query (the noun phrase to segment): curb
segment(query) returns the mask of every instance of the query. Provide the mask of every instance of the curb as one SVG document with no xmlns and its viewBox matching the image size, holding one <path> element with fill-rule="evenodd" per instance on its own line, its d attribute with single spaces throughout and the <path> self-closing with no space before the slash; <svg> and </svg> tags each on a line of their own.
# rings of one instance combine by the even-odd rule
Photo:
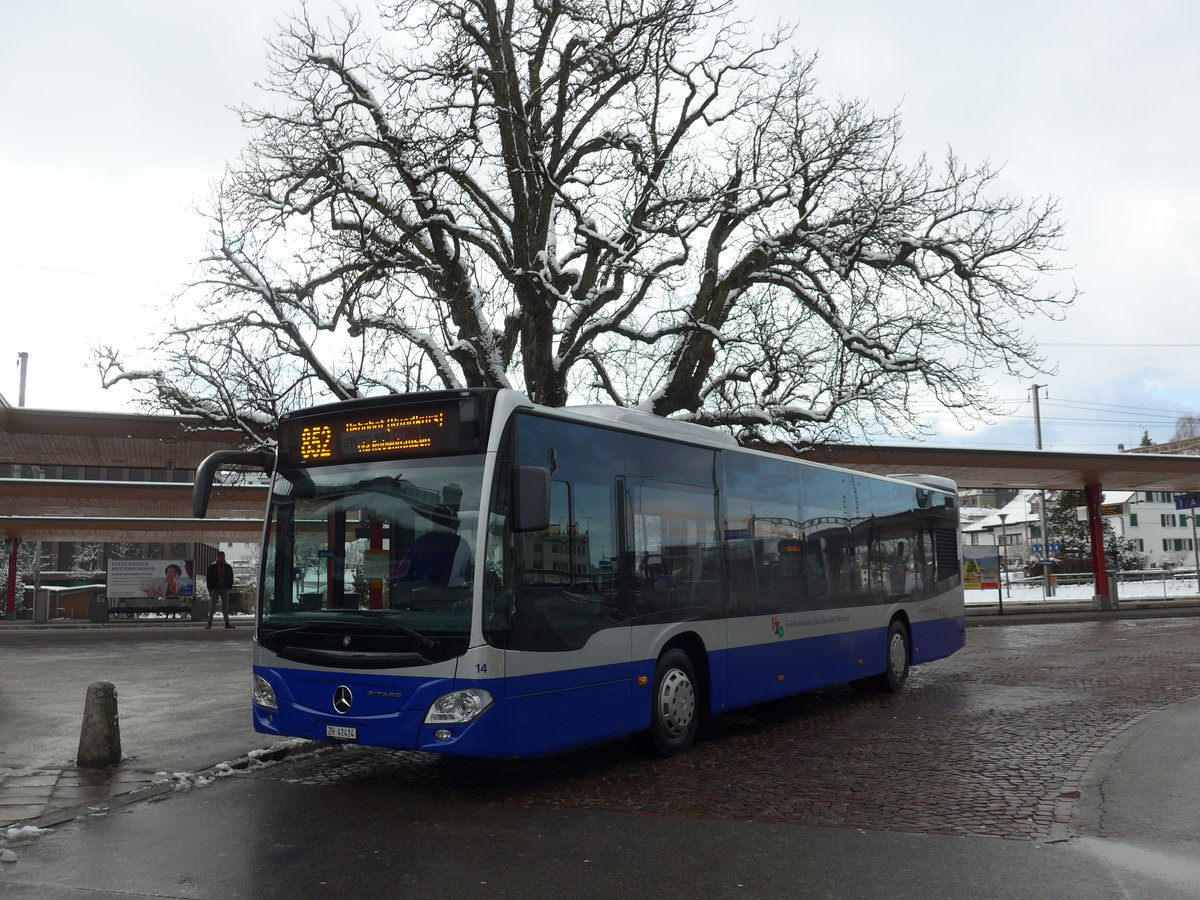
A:
<svg viewBox="0 0 1200 900">
<path fill-rule="evenodd" d="M 207 624 L 205 620 L 188 621 L 166 620 L 160 622 L 149 620 L 110 621 L 105 623 L 95 623 L 85 620 L 74 620 L 66 619 L 35 623 L 29 620 L 9 620 L 0 618 L 0 634 L 9 633 L 74 631 L 124 631 L 135 630 L 151 632 L 162 631 L 178 631 L 203 630 Z M 255 624 L 252 616 L 230 618 L 236 625 L 251 629 Z"/>
<path fill-rule="evenodd" d="M 1200 616 L 1200 600 L 1188 599 L 1174 605 L 1165 605 L 1160 602 L 1137 604 L 1130 602 L 1116 610 L 1097 610 L 1085 605 L 1077 605 L 1056 609 L 1050 607 L 1006 612 L 1002 615 L 994 608 L 967 610 L 966 621 L 969 627 L 1028 624 L 1049 624 L 1058 623 Z"/>
</svg>

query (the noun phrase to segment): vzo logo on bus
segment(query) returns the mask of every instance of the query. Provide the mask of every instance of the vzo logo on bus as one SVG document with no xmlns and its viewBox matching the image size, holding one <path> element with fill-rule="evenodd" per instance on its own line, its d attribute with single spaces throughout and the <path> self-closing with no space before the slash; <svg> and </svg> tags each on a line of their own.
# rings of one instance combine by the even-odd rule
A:
<svg viewBox="0 0 1200 900">
<path fill-rule="evenodd" d="M 783 638 L 784 634 L 784 626 L 781 620 L 776 617 L 772 617 L 771 622 L 772 631 L 777 638 Z"/>
</svg>

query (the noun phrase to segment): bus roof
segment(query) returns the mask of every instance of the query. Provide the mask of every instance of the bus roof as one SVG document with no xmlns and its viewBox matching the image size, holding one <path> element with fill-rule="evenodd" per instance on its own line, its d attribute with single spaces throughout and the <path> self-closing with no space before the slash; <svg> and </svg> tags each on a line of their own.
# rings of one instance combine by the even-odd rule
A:
<svg viewBox="0 0 1200 900">
<path fill-rule="evenodd" d="M 653 435 L 725 448 L 736 448 L 740 446 L 732 435 L 705 426 L 664 417 L 634 409 L 618 407 L 588 405 L 563 407 L 566 411 L 610 423 L 634 428 Z"/>
</svg>

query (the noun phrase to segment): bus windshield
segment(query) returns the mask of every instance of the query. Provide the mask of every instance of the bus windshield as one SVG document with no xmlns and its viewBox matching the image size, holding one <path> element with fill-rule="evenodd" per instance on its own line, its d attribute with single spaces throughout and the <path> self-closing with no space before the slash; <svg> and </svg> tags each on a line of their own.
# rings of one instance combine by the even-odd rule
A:
<svg viewBox="0 0 1200 900">
<path fill-rule="evenodd" d="M 306 637 L 368 630 L 398 646 L 416 641 L 426 649 L 436 642 L 445 657 L 446 638 L 459 638 L 464 649 L 469 631 L 483 465 L 478 455 L 453 458 L 362 463 L 278 472 L 273 480 L 265 554 L 260 626 L 264 643 L 271 643 L 271 634 Z"/>
</svg>

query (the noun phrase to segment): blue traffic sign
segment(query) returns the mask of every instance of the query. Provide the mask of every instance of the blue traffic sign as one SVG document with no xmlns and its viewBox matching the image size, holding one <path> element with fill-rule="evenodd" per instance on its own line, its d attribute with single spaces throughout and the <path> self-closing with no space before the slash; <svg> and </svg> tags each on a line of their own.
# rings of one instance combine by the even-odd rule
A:
<svg viewBox="0 0 1200 900">
<path fill-rule="evenodd" d="M 1175 508 L 1180 510 L 1185 509 L 1200 508 L 1200 493 L 1176 493 L 1174 496 Z"/>
</svg>

